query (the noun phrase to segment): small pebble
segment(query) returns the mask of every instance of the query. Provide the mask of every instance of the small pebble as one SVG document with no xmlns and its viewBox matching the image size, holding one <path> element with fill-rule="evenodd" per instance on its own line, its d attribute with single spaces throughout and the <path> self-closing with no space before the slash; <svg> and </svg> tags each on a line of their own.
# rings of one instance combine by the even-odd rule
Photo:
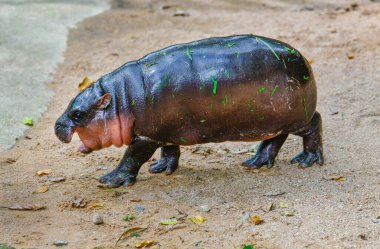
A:
<svg viewBox="0 0 380 249">
<path fill-rule="evenodd" d="M 202 205 L 201 205 L 199 209 L 199 211 L 204 212 L 209 212 L 210 211 L 210 207 L 206 204 Z"/>
<path fill-rule="evenodd" d="M 95 213 L 93 217 L 93 223 L 97 225 L 103 224 L 104 222 L 102 215 L 98 214 L 100 213 Z"/>
<path fill-rule="evenodd" d="M 54 242 L 53 245 L 58 246 L 64 246 L 68 244 L 68 242 L 64 240 L 58 240 Z"/>
<path fill-rule="evenodd" d="M 136 207 L 135 205 L 135 210 L 139 212 L 144 212 L 145 211 L 145 207 L 137 205 Z"/>
</svg>

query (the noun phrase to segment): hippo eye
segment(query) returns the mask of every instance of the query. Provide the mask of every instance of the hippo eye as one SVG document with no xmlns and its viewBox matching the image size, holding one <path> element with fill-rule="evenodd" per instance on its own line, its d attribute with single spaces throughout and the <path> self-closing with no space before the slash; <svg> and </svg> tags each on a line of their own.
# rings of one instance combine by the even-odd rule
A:
<svg viewBox="0 0 380 249">
<path fill-rule="evenodd" d="M 84 116 L 84 113 L 80 111 L 77 110 L 75 111 L 71 114 L 71 116 L 73 120 L 78 122 L 82 120 Z"/>
</svg>

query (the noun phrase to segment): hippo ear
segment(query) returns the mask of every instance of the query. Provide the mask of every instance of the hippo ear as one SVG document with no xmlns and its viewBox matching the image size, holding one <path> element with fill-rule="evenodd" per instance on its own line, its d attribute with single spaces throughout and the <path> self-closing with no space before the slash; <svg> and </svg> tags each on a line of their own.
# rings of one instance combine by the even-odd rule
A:
<svg viewBox="0 0 380 249">
<path fill-rule="evenodd" d="M 104 94 L 100 99 L 98 105 L 98 109 L 104 109 L 108 107 L 111 102 L 111 95 L 108 93 Z"/>
</svg>

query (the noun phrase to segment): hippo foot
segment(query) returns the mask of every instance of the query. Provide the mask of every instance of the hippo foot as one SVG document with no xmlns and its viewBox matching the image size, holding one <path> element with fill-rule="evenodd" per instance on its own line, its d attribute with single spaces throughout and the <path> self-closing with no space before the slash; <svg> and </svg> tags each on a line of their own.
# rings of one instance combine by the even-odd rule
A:
<svg viewBox="0 0 380 249">
<path fill-rule="evenodd" d="M 162 158 L 150 164 L 149 172 L 152 173 L 160 173 L 165 171 L 165 174 L 168 175 L 173 174 L 171 173 L 175 172 L 178 167 L 178 160 L 175 159 L 177 158 Z"/>
<path fill-rule="evenodd" d="M 132 186 L 136 181 L 136 176 L 130 175 L 130 174 L 119 171 L 111 171 L 111 172 L 99 178 L 99 182 L 107 185 L 112 188 L 114 188 L 122 186 Z"/>
<path fill-rule="evenodd" d="M 265 165 L 267 165 L 267 168 L 271 168 L 273 166 L 274 162 L 274 157 L 273 159 L 269 159 L 260 155 L 261 154 L 257 154 L 251 158 L 248 159 L 242 163 L 242 165 L 251 169 L 258 169 Z"/>
<path fill-rule="evenodd" d="M 323 165 L 323 157 L 322 150 L 317 150 L 317 151 L 313 153 L 313 152 L 304 151 L 299 154 L 292 159 L 291 162 L 293 164 L 298 163 L 301 168 L 304 168 L 312 166 L 316 161 L 318 165 Z"/>
</svg>

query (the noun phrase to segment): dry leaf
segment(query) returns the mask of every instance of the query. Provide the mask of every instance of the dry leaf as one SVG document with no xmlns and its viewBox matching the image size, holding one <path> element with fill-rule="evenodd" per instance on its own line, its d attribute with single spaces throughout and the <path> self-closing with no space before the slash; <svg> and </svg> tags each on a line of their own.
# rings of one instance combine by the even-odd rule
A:
<svg viewBox="0 0 380 249">
<path fill-rule="evenodd" d="M 135 248 L 140 248 L 149 247 L 155 244 L 157 242 L 153 241 L 145 240 L 135 245 Z"/>
<path fill-rule="evenodd" d="M 128 237 L 135 233 L 138 233 L 143 231 L 148 228 L 145 227 L 134 227 L 129 229 L 124 232 L 123 233 L 118 239 L 115 244 L 115 248 L 117 244 L 120 240 Z"/>
<path fill-rule="evenodd" d="M 294 216 L 294 211 L 287 211 L 280 214 L 283 216 Z"/>
<path fill-rule="evenodd" d="M 141 199 L 132 199 L 129 201 L 134 202 L 141 202 Z"/>
<path fill-rule="evenodd" d="M 105 204 L 103 203 L 94 203 L 90 205 L 92 206 L 90 207 L 95 208 L 104 207 Z"/>
<path fill-rule="evenodd" d="M 279 207 L 284 208 L 288 207 L 287 203 L 283 202 L 279 202 Z"/>
<path fill-rule="evenodd" d="M 160 224 L 163 225 L 174 225 L 180 223 L 176 218 L 170 218 L 172 219 L 167 219 L 160 221 Z"/>
<path fill-rule="evenodd" d="M 35 173 L 39 176 L 42 176 L 51 174 L 52 173 L 52 169 L 45 169 L 43 170 L 37 171 L 37 173 Z"/>
<path fill-rule="evenodd" d="M 197 215 L 193 217 L 189 217 L 190 220 L 194 223 L 198 225 L 202 224 L 204 222 L 204 218 L 202 216 L 198 215 Z"/>
<path fill-rule="evenodd" d="M 43 186 L 39 188 L 36 190 L 34 191 L 37 193 L 44 193 L 49 190 L 49 186 L 45 185 L 46 186 Z"/>
<path fill-rule="evenodd" d="M 355 54 L 353 53 L 349 53 L 348 55 L 347 53 L 347 58 L 350 59 L 350 60 L 355 58 Z"/>
<path fill-rule="evenodd" d="M 269 212 L 275 209 L 276 205 L 274 202 L 272 203 L 271 203 L 266 206 L 261 208 L 264 212 Z"/>
<path fill-rule="evenodd" d="M 258 225 L 263 223 L 265 221 L 259 216 L 254 215 L 256 216 L 251 216 L 250 219 L 253 224 Z"/>
<path fill-rule="evenodd" d="M 22 211 L 20 210 L 34 211 L 43 209 L 47 208 L 45 206 L 37 204 L 26 204 L 24 205 L 15 205 L 8 207 L 8 209 L 13 210 L 18 210 Z"/>
<path fill-rule="evenodd" d="M 91 80 L 86 76 L 78 86 L 78 89 L 81 91 L 85 90 L 87 88 L 93 84 L 95 82 Z"/>
<path fill-rule="evenodd" d="M 341 176 L 330 176 L 330 178 L 328 179 L 333 180 L 341 182 L 345 181 L 345 177 Z"/>
<path fill-rule="evenodd" d="M 87 204 L 84 200 L 83 198 L 74 197 L 72 200 L 72 207 L 78 208 L 82 208 L 86 206 Z"/>
</svg>

